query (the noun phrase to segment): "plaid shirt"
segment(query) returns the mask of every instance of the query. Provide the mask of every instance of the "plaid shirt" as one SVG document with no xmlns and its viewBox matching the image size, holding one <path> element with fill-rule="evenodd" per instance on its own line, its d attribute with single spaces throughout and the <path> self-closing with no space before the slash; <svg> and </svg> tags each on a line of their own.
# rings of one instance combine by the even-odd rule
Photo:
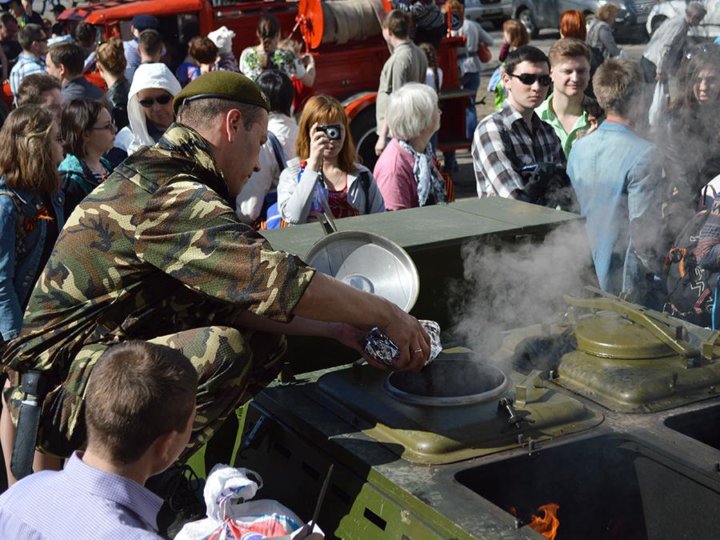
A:
<svg viewBox="0 0 720 540">
<path fill-rule="evenodd" d="M 523 167 L 536 163 L 553 163 L 565 166 L 565 158 L 560 141 L 551 125 L 542 121 L 534 112 L 532 118 L 532 133 L 528 128 L 520 113 L 516 112 L 507 101 L 503 109 L 487 117 L 477 126 L 472 143 L 473 164 L 475 172 L 478 196 L 482 198 L 491 196 L 510 197 L 513 191 L 523 189 L 525 183 L 520 173 Z"/>
<path fill-rule="evenodd" d="M 20 85 L 24 77 L 33 73 L 42 72 L 46 72 L 47 71 L 45 63 L 43 59 L 35 56 L 30 53 L 23 51 L 18 57 L 16 64 L 12 69 L 9 76 L 10 87 L 13 95 L 16 96 Z"/>
</svg>

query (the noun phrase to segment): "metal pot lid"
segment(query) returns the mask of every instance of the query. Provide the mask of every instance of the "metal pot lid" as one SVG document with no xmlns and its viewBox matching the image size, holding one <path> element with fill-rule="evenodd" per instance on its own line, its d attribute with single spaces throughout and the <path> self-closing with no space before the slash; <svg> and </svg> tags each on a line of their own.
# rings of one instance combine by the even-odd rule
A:
<svg viewBox="0 0 720 540">
<path fill-rule="evenodd" d="M 629 359 L 648 359 L 668 357 L 674 354 L 672 349 L 655 336 L 646 328 L 625 318 L 615 317 L 595 316 L 578 322 L 575 331 L 578 350 L 585 352 L 592 355 L 606 358 Z"/>
<path fill-rule="evenodd" d="M 411 310 L 417 299 L 419 292 L 419 276 L 414 263 L 406 251 L 401 247 L 387 238 L 372 233 L 357 231 L 342 231 L 327 235 L 314 244 L 305 258 L 307 263 L 321 272 L 332 276 L 355 288 L 381 296 L 394 303 L 407 312 Z"/>
<path fill-rule="evenodd" d="M 438 357 L 419 372 L 404 371 L 391 373 L 385 380 L 384 388 L 395 399 L 413 405 L 444 407 L 482 403 L 495 399 L 506 390 L 508 383 L 506 376 L 501 370 L 491 365 L 474 360 L 471 353 L 441 353 Z"/>
</svg>

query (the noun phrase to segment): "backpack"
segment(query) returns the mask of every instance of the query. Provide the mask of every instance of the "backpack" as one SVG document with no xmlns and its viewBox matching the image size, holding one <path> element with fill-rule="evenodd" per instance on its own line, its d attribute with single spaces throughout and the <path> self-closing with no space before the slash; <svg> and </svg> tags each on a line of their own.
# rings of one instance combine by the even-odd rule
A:
<svg viewBox="0 0 720 540">
<path fill-rule="evenodd" d="M 578 207 L 576 196 L 570 180 L 564 167 L 549 162 L 540 162 L 523 167 L 520 174 L 525 182 L 523 193 L 519 198 L 523 201 L 552 208 L 559 208 L 567 211 L 576 212 Z"/>
<path fill-rule="evenodd" d="M 720 272 L 711 272 L 703 268 L 698 264 L 695 252 L 698 244 L 699 234 L 710 214 L 710 209 L 706 208 L 698 212 L 685 226 L 678 235 L 672 247 L 667 254 L 664 261 L 663 272 L 666 287 L 667 297 L 666 302 L 663 307 L 663 311 L 675 317 L 703 327 L 714 326 L 714 311 L 716 300 L 716 293 Z"/>
<path fill-rule="evenodd" d="M 280 217 L 277 205 L 277 191 L 272 191 L 266 194 L 261 212 L 255 224 L 255 228 L 261 230 L 270 230 L 280 228 L 287 226 Z M 281 144 L 277 138 L 272 132 L 268 131 L 267 135 L 270 142 L 274 156 L 281 172 L 287 167 L 287 159 Z"/>
</svg>

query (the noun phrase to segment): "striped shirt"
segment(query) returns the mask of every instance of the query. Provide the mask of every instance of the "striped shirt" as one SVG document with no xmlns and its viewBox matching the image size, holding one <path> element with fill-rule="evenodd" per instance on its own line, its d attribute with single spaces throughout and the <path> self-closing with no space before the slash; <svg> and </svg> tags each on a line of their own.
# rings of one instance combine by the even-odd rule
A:
<svg viewBox="0 0 720 540">
<path fill-rule="evenodd" d="M 26 477 L 13 486 L 0 497 L 0 538 L 18 540 L 94 540 L 103 539 L 158 540 L 156 517 L 162 503 L 161 499 L 141 485 L 125 477 L 99 470 L 84 463 L 80 454 L 74 453 L 62 471 L 42 471 Z"/>
<path fill-rule="evenodd" d="M 532 118 L 532 132 L 527 126 L 521 115 L 507 101 L 503 109 L 485 118 L 477 127 L 474 134 L 472 146 L 473 165 L 476 177 L 477 193 L 480 198 L 493 196 L 510 197 L 512 192 L 523 189 L 525 182 L 520 174 L 523 167 L 537 163 L 553 163 L 564 166 L 565 158 L 560 141 L 552 126 L 544 122 L 534 112 Z"/>
<path fill-rule="evenodd" d="M 41 57 L 37 57 L 30 53 L 25 51 L 23 51 L 19 56 L 9 75 L 9 80 L 11 91 L 15 97 L 16 96 L 22 80 L 28 75 L 35 73 L 47 71 L 45 63 Z"/>
</svg>

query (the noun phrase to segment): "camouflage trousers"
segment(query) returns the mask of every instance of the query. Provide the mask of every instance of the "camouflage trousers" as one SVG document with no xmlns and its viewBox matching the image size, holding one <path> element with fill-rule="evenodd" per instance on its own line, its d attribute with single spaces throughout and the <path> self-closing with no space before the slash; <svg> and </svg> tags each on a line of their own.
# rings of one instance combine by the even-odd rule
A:
<svg viewBox="0 0 720 540">
<path fill-rule="evenodd" d="M 146 339 L 152 343 L 165 345 L 180 351 L 189 359 L 198 371 L 197 412 L 191 439 L 180 459 L 185 459 L 209 440 L 229 415 L 273 380 L 279 373 L 287 350 L 285 336 L 220 325 L 187 329 L 172 334 Z M 97 343 L 84 346 L 74 358 L 64 382 L 50 391 L 44 400 L 37 442 L 38 449 L 50 455 L 66 457 L 85 444 L 86 434 L 84 418 L 84 392 L 93 368 L 100 356 L 115 343 Z M 16 423 L 21 392 L 16 386 L 10 390 L 9 408 Z M 213 321 L 218 317 L 209 317 Z"/>
</svg>

